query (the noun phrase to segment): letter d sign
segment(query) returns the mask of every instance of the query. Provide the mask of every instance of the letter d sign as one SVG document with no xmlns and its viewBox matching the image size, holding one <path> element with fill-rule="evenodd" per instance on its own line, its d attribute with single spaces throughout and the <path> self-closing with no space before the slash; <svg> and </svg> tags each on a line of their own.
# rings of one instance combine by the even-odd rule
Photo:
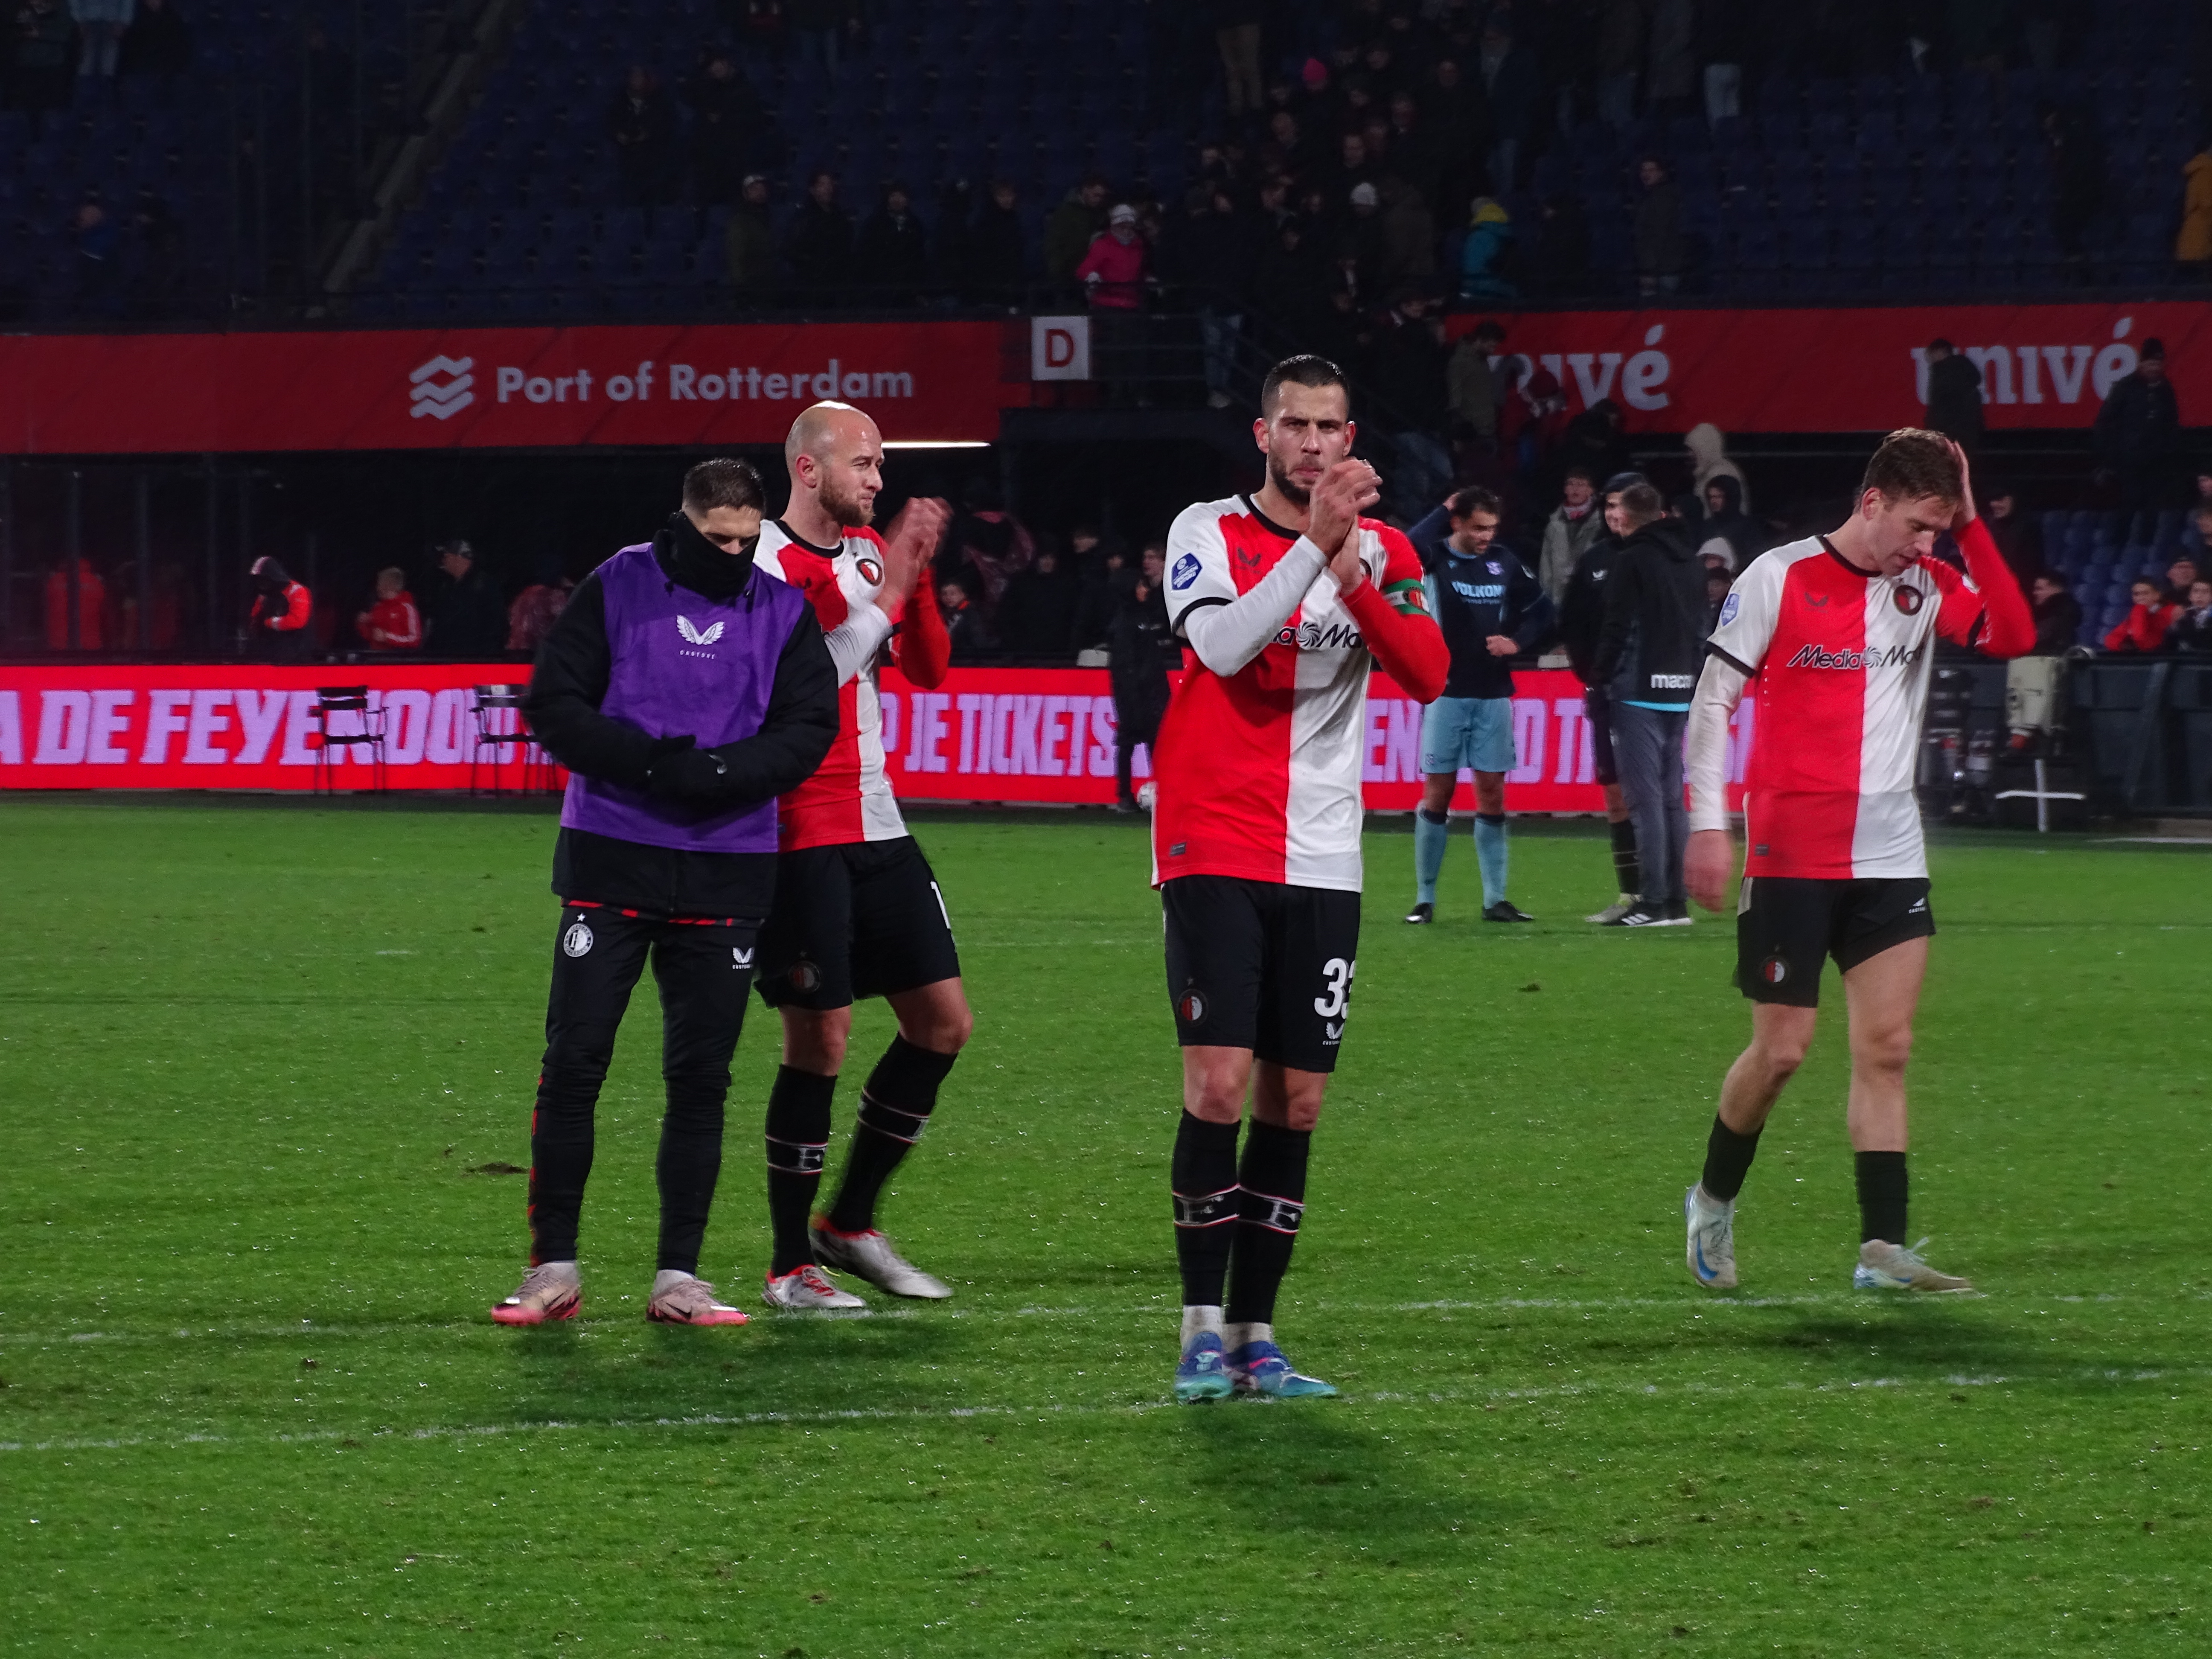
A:
<svg viewBox="0 0 2212 1659">
<path fill-rule="evenodd" d="M 1087 380 L 1091 379 L 1091 319 L 1086 316 L 1059 317 L 1032 317 L 1032 380 Z"/>
</svg>

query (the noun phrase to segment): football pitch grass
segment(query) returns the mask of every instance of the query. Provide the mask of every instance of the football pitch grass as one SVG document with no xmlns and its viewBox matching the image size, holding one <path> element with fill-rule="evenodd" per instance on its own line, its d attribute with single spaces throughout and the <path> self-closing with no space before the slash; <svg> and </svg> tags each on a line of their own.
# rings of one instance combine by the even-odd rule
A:
<svg viewBox="0 0 2212 1659">
<path fill-rule="evenodd" d="M 1341 1400 L 1170 1405 L 1176 1310 L 1165 1180 L 1179 1091 L 1141 825 L 1090 817 L 921 819 L 958 933 L 978 1027 L 884 1214 L 901 1248 L 957 1287 L 949 1305 L 874 1304 L 868 1317 L 776 1316 L 757 1305 L 766 1243 L 758 1133 L 775 1032 L 756 1003 L 738 1059 L 722 1183 L 703 1271 L 756 1316 L 738 1330 L 648 1327 L 659 1016 L 641 988 L 605 1096 L 584 1228 L 586 1316 L 534 1331 L 488 1322 L 521 1266 L 527 1124 L 554 930 L 549 814 L 363 805 L 89 804 L 0 801 L 0 1649 L 56 1651 L 899 1654 L 2191 1654 L 2212 1650 L 2212 1310 L 2208 853 L 2063 839 L 1959 837 L 1935 851 L 1938 937 L 1914 1066 L 1914 1231 L 1986 1295 L 1909 1302 L 1857 1295 L 1840 1001 L 1763 1142 L 1739 1215 L 1741 1291 L 1708 1296 L 1684 1272 L 1680 1198 L 1698 1170 L 1717 1079 L 1747 1031 L 1726 922 L 1623 937 L 1577 919 L 1608 896 L 1603 841 L 1585 832 L 1517 835 L 1513 896 L 1543 921 L 1518 930 L 1476 923 L 1473 848 L 1456 833 L 1435 928 L 1405 928 L 1411 838 L 1370 832 L 1366 930 L 1345 1054 L 1316 1143 L 1309 1216 L 1279 1318 L 1285 1346 Z M 860 1010 L 837 1136 L 890 1025 L 878 1004 Z"/>
</svg>

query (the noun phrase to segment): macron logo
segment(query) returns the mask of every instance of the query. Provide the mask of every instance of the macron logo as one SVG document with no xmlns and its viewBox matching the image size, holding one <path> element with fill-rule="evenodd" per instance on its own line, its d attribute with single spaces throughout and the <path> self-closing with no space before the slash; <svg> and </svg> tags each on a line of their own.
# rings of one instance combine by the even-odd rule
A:
<svg viewBox="0 0 2212 1659">
<path fill-rule="evenodd" d="M 440 354 L 411 371 L 410 415 L 415 417 L 428 416 L 444 422 L 473 403 L 472 356 L 453 359 Z"/>
<path fill-rule="evenodd" d="M 720 621 L 714 622 L 702 631 L 685 617 L 679 615 L 677 619 L 680 635 L 689 644 L 707 647 L 716 643 L 723 636 L 726 624 Z"/>
</svg>

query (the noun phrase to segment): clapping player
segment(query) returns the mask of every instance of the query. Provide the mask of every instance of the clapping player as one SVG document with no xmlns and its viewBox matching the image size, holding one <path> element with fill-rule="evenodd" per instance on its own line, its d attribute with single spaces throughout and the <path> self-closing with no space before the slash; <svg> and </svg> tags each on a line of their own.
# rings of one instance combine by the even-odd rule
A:
<svg viewBox="0 0 2212 1659">
<path fill-rule="evenodd" d="M 1267 459 L 1267 482 L 1256 494 L 1192 506 L 1176 518 L 1166 551 L 1170 623 L 1188 647 L 1189 669 L 1173 696 L 1157 743 L 1154 876 L 1164 902 L 1168 987 L 1182 1053 L 1183 1101 L 1170 1177 L 1184 1309 L 1176 1397 L 1194 1401 L 1246 1391 L 1279 1396 L 1334 1394 L 1328 1383 L 1295 1372 L 1273 1337 L 1275 1301 L 1303 1217 L 1309 1145 L 1346 1024 L 1355 970 L 1362 876 L 1361 764 L 1369 670 L 1377 661 L 1412 697 L 1428 703 L 1443 689 L 1448 653 L 1426 607 L 1419 560 L 1401 533 L 1359 515 L 1380 496 L 1376 473 L 1350 454 L 1354 432 L 1343 374 L 1322 358 L 1299 356 L 1278 364 L 1264 380 L 1254 434 Z M 1238 1138 L 1249 1093 L 1252 1120 L 1239 1162 Z"/>
<path fill-rule="evenodd" d="M 775 909 L 763 933 L 760 994 L 782 1017 L 785 1053 L 767 1107 L 766 1144 L 773 1247 L 763 1295 L 769 1305 L 790 1309 L 854 1308 L 861 1299 L 829 1281 L 820 1266 L 851 1273 L 897 1296 L 937 1299 L 951 1296 L 950 1286 L 899 1256 L 875 1222 L 880 1190 L 927 1127 L 942 1084 L 972 1030 L 945 906 L 928 862 L 903 823 L 885 771 L 876 666 L 886 650 L 911 684 L 926 690 L 943 683 L 951 643 L 927 574 L 950 516 L 943 501 L 910 501 L 884 538 L 870 528 L 881 485 L 882 440 L 873 420 L 850 405 L 822 402 L 800 413 L 787 441 L 789 506 L 763 533 L 761 563 L 806 595 L 825 633 L 837 683 L 838 734 L 821 767 L 780 803 L 781 864 Z M 835 1087 L 846 1054 L 854 999 L 881 995 L 890 1003 L 899 1030 L 865 1084 L 841 1187 L 827 1216 L 809 1218 L 825 1158 Z"/>
</svg>

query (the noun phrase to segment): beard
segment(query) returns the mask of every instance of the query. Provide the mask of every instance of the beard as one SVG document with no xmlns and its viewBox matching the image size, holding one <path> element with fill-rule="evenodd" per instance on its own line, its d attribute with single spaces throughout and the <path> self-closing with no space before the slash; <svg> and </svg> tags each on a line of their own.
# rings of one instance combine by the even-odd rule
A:
<svg viewBox="0 0 2212 1659">
<path fill-rule="evenodd" d="M 839 526 L 848 528 L 866 527 L 872 524 L 873 517 L 872 500 L 863 498 L 856 487 L 851 486 L 835 473 L 825 477 L 819 490 L 819 502 Z"/>
<path fill-rule="evenodd" d="M 1305 507 L 1310 506 L 1310 490 L 1295 480 L 1272 453 L 1267 463 L 1270 482 L 1284 498 L 1297 507 Z"/>
</svg>

